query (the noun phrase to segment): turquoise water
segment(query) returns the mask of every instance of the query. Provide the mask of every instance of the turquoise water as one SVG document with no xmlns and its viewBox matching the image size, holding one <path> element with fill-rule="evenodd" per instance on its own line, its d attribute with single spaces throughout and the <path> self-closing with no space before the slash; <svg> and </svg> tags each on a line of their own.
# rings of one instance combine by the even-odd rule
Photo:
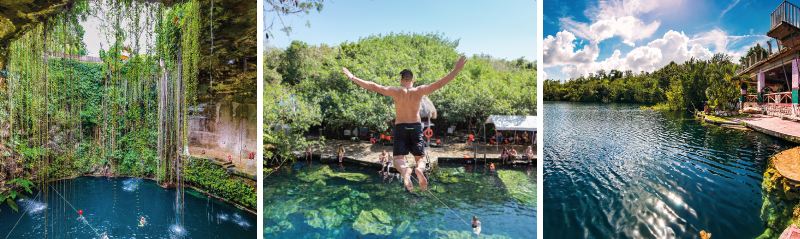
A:
<svg viewBox="0 0 800 239">
<path fill-rule="evenodd" d="M 769 157 L 795 145 L 754 131 L 725 128 L 695 120 L 689 112 L 669 112 L 638 109 L 640 105 L 554 102 L 546 102 L 544 106 L 544 181 L 543 198 L 545 238 L 698 238 L 701 230 L 712 233 L 712 238 L 755 238 L 765 231 L 765 220 L 761 214 L 762 203 L 761 186 Z"/>
<path fill-rule="evenodd" d="M 14 212 L 5 202 L 0 208 L 0 238 L 5 238 L 11 232 L 9 238 L 63 238 L 100 238 L 99 234 L 107 230 L 109 238 L 253 238 L 257 236 L 255 215 L 201 195 L 192 190 L 186 190 L 184 201 L 183 227 L 177 226 L 175 210 L 175 189 L 163 189 L 153 181 L 130 178 L 109 179 L 105 178 L 83 177 L 77 179 L 52 182 L 46 198 L 41 194 L 34 200 L 38 192 L 29 197 L 29 201 L 16 200 L 19 204 L 19 212 Z M 148 223 L 143 227 L 138 227 L 139 217 L 144 217 Z M 82 219 L 75 210 L 83 210 Z"/>
<path fill-rule="evenodd" d="M 482 223 L 481 238 L 536 238 L 536 167 L 497 168 L 495 173 L 482 165 L 442 164 L 440 169 L 433 169 L 437 172 L 429 175 L 429 192 L 421 192 L 419 186 L 415 187 L 415 192 L 411 193 L 404 189 L 401 179 L 395 176 L 379 174 L 376 169 L 344 164 L 321 164 L 316 162 L 310 166 L 300 163 L 283 168 L 264 179 L 264 237 L 272 238 L 469 238 L 474 236 L 471 226 L 467 224 L 475 214 Z"/>
</svg>

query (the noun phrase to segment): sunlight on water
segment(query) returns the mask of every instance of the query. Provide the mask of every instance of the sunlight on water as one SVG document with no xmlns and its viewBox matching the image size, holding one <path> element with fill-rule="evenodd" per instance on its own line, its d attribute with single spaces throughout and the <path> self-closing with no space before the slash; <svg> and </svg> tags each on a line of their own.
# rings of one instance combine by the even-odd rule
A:
<svg viewBox="0 0 800 239">
<path fill-rule="evenodd" d="M 20 205 L 22 209 L 20 210 L 27 210 L 28 213 L 32 214 L 36 214 L 40 212 L 41 212 L 47 208 L 47 205 L 44 203 L 39 201 L 27 200 L 18 199 L 17 201 L 18 205 Z"/>
<path fill-rule="evenodd" d="M 753 238 L 763 233 L 765 223 L 761 217 L 761 182 L 768 157 L 788 147 L 786 143 L 757 132 L 731 129 L 695 120 L 686 112 L 643 110 L 632 104 L 611 104 L 547 102 L 545 106 L 544 135 L 543 167 L 545 184 L 543 195 L 545 215 L 544 222 L 545 238 L 696 238 L 701 230 L 713 233 L 714 238 Z M 554 234 L 549 231 L 562 232 Z"/>
<path fill-rule="evenodd" d="M 130 192 L 132 192 L 138 189 L 139 187 L 140 182 L 141 184 L 142 179 L 136 178 L 130 178 L 123 181 L 123 190 Z"/>
</svg>

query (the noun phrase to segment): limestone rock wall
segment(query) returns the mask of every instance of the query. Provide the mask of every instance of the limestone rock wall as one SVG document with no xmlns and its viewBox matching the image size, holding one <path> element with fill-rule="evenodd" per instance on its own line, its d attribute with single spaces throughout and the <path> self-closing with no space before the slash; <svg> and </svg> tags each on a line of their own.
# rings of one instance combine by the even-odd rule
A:
<svg viewBox="0 0 800 239">
<path fill-rule="evenodd" d="M 218 158 L 227 160 L 227 155 L 231 155 L 236 161 L 243 160 L 246 164 L 253 160 L 248 160 L 248 154 L 253 153 L 254 155 L 257 147 L 257 130 L 256 104 L 241 104 L 224 100 L 219 102 L 207 103 L 201 103 L 195 109 L 197 116 L 190 116 L 189 121 L 190 128 L 189 141 L 189 145 L 193 154 L 199 154 L 194 151 L 205 150 L 208 158 Z"/>
</svg>

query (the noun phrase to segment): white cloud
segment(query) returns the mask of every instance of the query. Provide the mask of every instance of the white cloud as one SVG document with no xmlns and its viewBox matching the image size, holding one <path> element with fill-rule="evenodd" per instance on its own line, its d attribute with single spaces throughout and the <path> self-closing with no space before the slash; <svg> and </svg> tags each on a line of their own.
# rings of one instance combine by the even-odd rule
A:
<svg viewBox="0 0 800 239">
<path fill-rule="evenodd" d="M 644 71 L 648 72 L 656 70 L 673 61 L 681 63 L 693 57 L 702 60 L 710 59 L 714 53 L 704 46 L 696 42 L 681 32 L 669 31 L 661 38 L 652 41 L 646 45 L 635 48 L 629 52 L 623 57 L 621 52 L 617 49 L 610 57 L 598 62 L 596 57 L 588 61 L 573 61 L 569 63 L 553 64 L 554 65 L 563 65 L 561 72 L 572 78 L 598 71 L 599 69 L 610 70 L 614 69 L 624 71 L 629 70 L 636 72 Z M 549 59 L 569 59 L 570 52 L 562 52 L 565 50 L 572 50 L 566 46 L 558 51 L 552 52 L 545 48 L 543 54 L 550 55 Z M 563 31 L 558 34 L 566 36 L 570 36 L 569 32 Z M 566 54 L 567 57 L 555 56 L 558 54 Z M 593 45 L 592 49 L 596 49 L 597 45 Z M 553 43 L 547 41 L 548 37 L 544 43 Z"/>
<path fill-rule="evenodd" d="M 584 23 L 576 22 L 569 18 L 562 18 L 560 22 L 561 27 L 566 30 L 574 33 L 584 39 L 588 39 L 594 42 L 599 42 L 619 35 L 624 43 L 635 47 L 634 41 L 650 37 L 660 26 L 660 21 L 655 21 L 649 24 L 647 24 L 641 20 L 632 16 L 625 16 L 623 17 L 612 17 L 599 20 L 590 25 Z"/>
<path fill-rule="evenodd" d="M 596 44 L 591 43 L 583 46 L 585 47 L 581 50 L 575 51 L 575 44 L 574 42 L 576 39 L 575 35 L 568 31 L 562 31 L 557 33 L 555 37 L 549 36 L 543 40 L 543 66 L 546 67 L 556 65 L 587 63 L 594 61 L 599 55 L 599 49 Z"/>
<path fill-rule="evenodd" d="M 659 29 L 660 21 L 647 23 L 640 19 L 639 15 L 652 12 L 657 9 L 660 11 L 681 5 L 681 1 L 639 0 L 610 0 L 599 2 L 597 6 L 588 8 L 584 13 L 593 23 L 576 22 L 570 17 L 560 19 L 560 25 L 563 30 L 557 33 L 555 37 L 547 36 L 543 42 L 543 67 L 561 67 L 561 73 L 573 78 L 603 69 L 608 71 L 613 69 L 625 71 L 630 70 L 637 73 L 641 71 L 650 72 L 658 69 L 672 62 L 681 63 L 692 58 L 703 60 L 710 59 L 716 53 L 723 53 L 731 56 L 734 62 L 756 42 L 765 42 L 769 37 L 758 35 L 731 36 L 719 29 L 703 32 L 690 37 L 681 32 L 671 30 L 665 33 L 662 38 L 655 39 L 624 54 L 617 49 L 609 58 L 598 61 L 599 53 L 598 43 L 619 35 L 622 42 L 635 47 L 635 41 L 649 38 Z M 583 49 L 577 51 L 575 42 L 580 40 Z M 582 45 L 584 39 L 589 40 L 588 44 Z M 727 9 L 733 8 L 735 3 Z"/>
</svg>

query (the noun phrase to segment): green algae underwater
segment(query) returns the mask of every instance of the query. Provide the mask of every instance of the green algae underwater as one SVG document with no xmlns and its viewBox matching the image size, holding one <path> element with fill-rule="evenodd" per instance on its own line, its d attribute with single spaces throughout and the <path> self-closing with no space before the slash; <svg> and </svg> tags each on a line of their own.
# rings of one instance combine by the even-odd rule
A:
<svg viewBox="0 0 800 239">
<path fill-rule="evenodd" d="M 426 174 L 429 181 L 428 193 L 421 191 L 415 180 L 414 192 L 410 193 L 402 186 L 402 179 L 395 174 L 380 174 L 377 169 L 348 164 L 325 164 L 314 162 L 310 164 L 298 163 L 290 167 L 284 167 L 264 178 L 264 238 L 475 238 L 470 223 L 471 217 L 477 215 L 482 224 L 481 238 L 536 238 L 537 227 L 536 192 L 536 168 L 532 166 L 514 167 L 498 167 L 496 171 L 491 171 L 488 166 L 443 163 Z"/>
</svg>

